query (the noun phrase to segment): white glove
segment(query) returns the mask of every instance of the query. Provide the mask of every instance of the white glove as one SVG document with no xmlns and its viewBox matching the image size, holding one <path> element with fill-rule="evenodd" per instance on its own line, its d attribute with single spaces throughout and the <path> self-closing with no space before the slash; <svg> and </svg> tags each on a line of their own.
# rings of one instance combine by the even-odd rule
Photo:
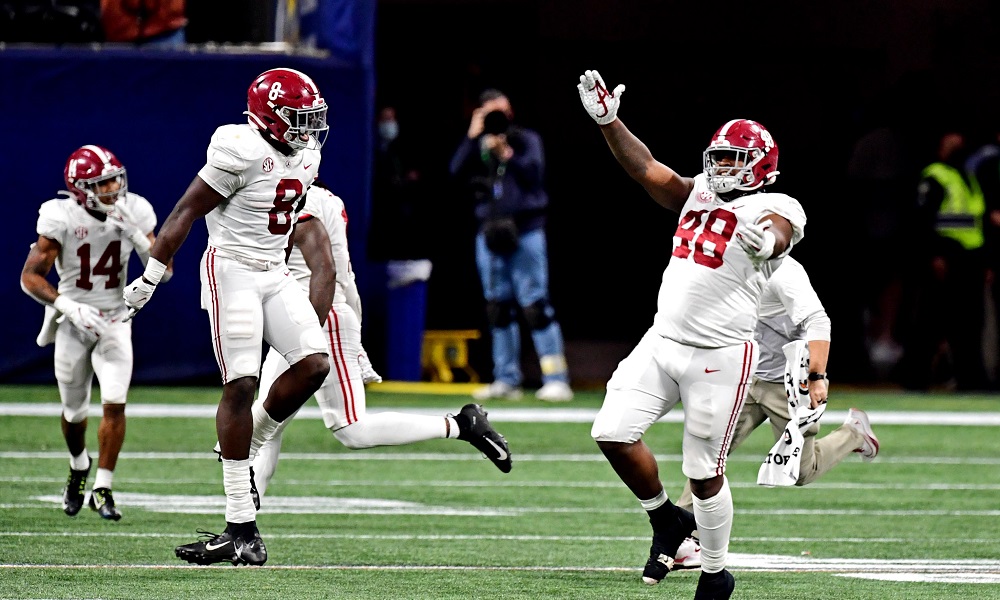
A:
<svg viewBox="0 0 1000 600">
<path fill-rule="evenodd" d="M 127 285 L 123 291 L 123 300 L 130 310 L 128 314 L 122 321 L 127 322 L 132 319 L 139 310 L 144 307 L 151 297 L 157 286 L 148 283 L 140 276 Z"/>
<path fill-rule="evenodd" d="M 616 114 L 620 103 L 620 98 L 626 87 L 621 83 L 609 93 L 597 70 L 587 70 L 580 78 L 580 82 L 577 87 L 583 105 L 593 119 L 600 125 L 605 125 L 611 123 L 617 118 Z"/>
<path fill-rule="evenodd" d="M 751 262 L 756 266 L 771 258 L 774 252 L 776 239 L 773 233 L 768 230 L 772 223 L 769 219 L 759 223 L 752 223 L 742 224 L 737 227 L 735 236 L 738 243 L 750 258 Z"/>
<path fill-rule="evenodd" d="M 120 201 L 115 204 L 114 210 L 107 215 L 108 222 L 122 233 L 133 245 L 139 254 L 148 254 L 151 244 L 148 237 L 138 226 L 134 224 L 134 219 L 128 209 Z"/>
<path fill-rule="evenodd" d="M 362 347 L 358 359 L 362 374 L 362 379 L 364 384 L 373 383 L 379 383 L 383 381 L 382 377 L 375 371 L 364 349 Z"/>
<path fill-rule="evenodd" d="M 57 310 L 79 330 L 94 339 L 99 338 L 105 331 L 107 324 L 100 310 L 90 305 L 75 301 L 64 295 L 58 295 L 52 306 Z"/>
</svg>

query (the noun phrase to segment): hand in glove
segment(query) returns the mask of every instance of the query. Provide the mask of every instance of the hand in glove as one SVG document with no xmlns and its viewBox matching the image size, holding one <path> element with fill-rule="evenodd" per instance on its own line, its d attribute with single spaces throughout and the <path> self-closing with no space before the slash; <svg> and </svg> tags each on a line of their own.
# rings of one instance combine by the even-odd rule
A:
<svg viewBox="0 0 1000 600">
<path fill-rule="evenodd" d="M 359 364 L 361 368 L 362 378 L 364 384 L 373 383 L 380 383 L 383 379 L 374 369 L 364 349 L 362 348 L 358 358 Z"/>
<path fill-rule="evenodd" d="M 127 285 L 123 291 L 123 299 L 130 310 L 129 311 L 123 322 L 131 320 L 140 309 L 144 307 L 151 297 L 155 290 L 156 286 L 149 283 L 140 276 Z"/>
<path fill-rule="evenodd" d="M 139 254 L 147 254 L 151 246 L 148 236 L 137 226 L 131 213 L 124 205 L 121 201 L 115 203 L 114 210 L 108 214 L 107 218 L 109 223 L 120 231 L 133 245 Z"/>
<path fill-rule="evenodd" d="M 57 310 L 79 330 L 95 339 L 100 337 L 107 327 L 107 323 L 103 318 L 101 311 L 93 306 L 75 301 L 64 295 L 58 295 L 52 305 Z"/>
<path fill-rule="evenodd" d="M 605 125 L 611 123 L 617 118 L 616 114 L 620 103 L 620 98 L 626 87 L 621 83 L 609 93 L 597 70 L 587 70 L 580 78 L 580 82 L 577 87 L 583 105 L 593 119 L 600 125 Z"/>
<path fill-rule="evenodd" d="M 736 230 L 735 236 L 738 243 L 748 256 L 755 267 L 759 267 L 763 262 L 771 258 L 774 252 L 776 239 L 773 233 L 768 230 L 772 223 L 769 219 L 759 223 L 748 223 L 739 225 Z"/>
</svg>

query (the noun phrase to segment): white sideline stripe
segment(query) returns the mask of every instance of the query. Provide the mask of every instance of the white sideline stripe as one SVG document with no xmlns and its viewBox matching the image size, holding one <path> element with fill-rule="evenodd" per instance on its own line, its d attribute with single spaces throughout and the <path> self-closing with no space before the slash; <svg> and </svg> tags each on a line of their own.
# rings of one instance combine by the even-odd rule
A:
<svg viewBox="0 0 1000 600">
<path fill-rule="evenodd" d="M 546 488 L 619 489 L 623 484 L 617 481 L 452 481 L 388 480 L 313 480 L 281 479 L 280 486 L 293 486 L 348 487 L 354 488 L 367 487 L 402 488 L 412 487 L 425 488 Z M 870 484 L 845 482 L 841 483 L 814 482 L 809 484 L 809 488 L 837 490 L 870 490 L 880 493 L 886 490 L 953 491 L 963 490 L 974 491 L 1000 491 L 1000 484 L 978 484 L 964 483 L 942 484 L 933 483 L 921 484 L 878 484 L 877 488 Z M 150 479 L 115 477 L 117 484 L 141 485 L 218 485 L 217 479 Z M 0 483 L 65 483 L 65 477 L 31 477 L 7 476 L 0 478 Z M 753 482 L 730 480 L 729 485 L 734 488 L 757 489 L 762 487 Z"/>
<path fill-rule="evenodd" d="M 727 568 L 737 571 L 772 572 L 826 572 L 858 577 L 881 575 L 907 578 L 902 581 L 939 581 L 946 578 L 963 582 L 994 583 L 1000 580 L 1000 562 L 987 560 L 937 560 L 931 563 L 925 559 L 904 560 L 868 559 L 814 559 L 809 557 L 729 553 Z M 501 565 L 479 566 L 446 565 L 267 565 L 257 568 L 271 570 L 315 571 L 470 571 L 569 572 L 639 572 L 636 566 L 513 566 Z M 169 564 L 96 564 L 74 565 L 44 564 L 27 565 L 15 564 L 0 564 L 2 569 L 193 569 L 219 569 L 212 566 Z"/>
<path fill-rule="evenodd" d="M 870 411 L 866 411 L 873 425 L 938 425 L 961 426 L 1000 426 L 1000 412 Z M 514 408 L 489 406 L 487 410 L 491 422 L 548 423 L 592 423 L 598 412 L 597 408 Z M 129 417 L 194 418 L 216 418 L 217 405 L 139 404 L 128 404 L 127 413 Z M 60 416 L 62 408 L 58 403 L 0 403 L 0 416 Z M 455 407 L 431 408 L 393 407 L 389 408 L 368 408 L 368 412 L 375 414 L 381 412 L 400 412 L 409 414 L 439 416 L 457 411 Z M 824 424 L 839 424 L 847 417 L 847 411 L 827 411 L 820 421 Z M 305 406 L 300 411 L 296 419 L 322 419 L 319 407 Z M 675 410 L 662 417 L 659 422 L 681 423 L 683 418 L 683 410 Z M 101 405 L 91 405 L 89 416 L 98 418 L 103 414 Z"/>
<path fill-rule="evenodd" d="M 343 540 L 405 541 L 506 541 L 529 542 L 649 542 L 649 536 L 604 536 L 582 535 L 573 536 L 559 535 L 512 535 L 392 534 L 269 534 L 266 539 Z M 904 544 L 933 542 L 942 543 L 994 544 L 997 540 L 990 538 L 851 538 L 764 537 L 737 537 L 730 538 L 732 542 L 749 543 L 797 543 Z M 190 532 L 179 533 L 97 532 L 65 532 L 0 532 L 0 537 L 77 538 L 149 538 L 186 539 L 192 536 Z"/>
<path fill-rule="evenodd" d="M 619 489 L 623 484 L 616 481 L 468 481 L 374 480 L 311 480 L 281 479 L 279 483 L 283 486 L 365 487 L 474 488 L 546 488 Z M 964 490 L 979 491 L 991 491 L 1000 490 L 1000 484 L 977 484 L 965 483 L 943 484 L 880 484 L 876 487 L 879 492 L 887 490 L 948 491 Z M 119 477 L 116 482 L 137 485 L 217 485 L 217 479 L 143 479 Z M 870 490 L 874 488 L 871 484 L 845 482 L 841 483 L 814 482 L 808 485 L 814 489 L 849 490 Z M 9 476 L 0 478 L 0 483 L 63 483 L 66 477 L 29 477 Z M 729 481 L 730 487 L 752 489 L 762 487 L 752 482 Z"/>
<path fill-rule="evenodd" d="M 350 461 L 440 461 L 485 460 L 480 453 L 472 452 L 441 452 L 435 453 L 346 451 L 342 453 L 281 453 L 281 460 Z M 950 457 L 934 456 L 928 457 L 900 456 L 875 458 L 875 462 L 881 464 L 976 465 L 1000 465 L 1000 457 Z M 182 460 L 186 459 L 216 461 L 216 454 L 207 452 L 122 452 L 119 458 L 131 460 Z M 605 463 L 607 459 L 601 453 L 588 454 L 514 454 L 515 462 L 594 462 Z M 57 459 L 69 461 L 66 451 L 0 451 L 0 458 L 13 459 Z M 727 462 L 750 462 L 759 463 L 762 459 L 759 455 L 743 453 L 728 457 Z M 657 461 L 681 462 L 682 458 L 680 454 L 656 454 Z M 90 456 L 94 460 L 100 455 L 92 450 Z M 822 484 L 814 483 L 811 488 Z"/>
</svg>

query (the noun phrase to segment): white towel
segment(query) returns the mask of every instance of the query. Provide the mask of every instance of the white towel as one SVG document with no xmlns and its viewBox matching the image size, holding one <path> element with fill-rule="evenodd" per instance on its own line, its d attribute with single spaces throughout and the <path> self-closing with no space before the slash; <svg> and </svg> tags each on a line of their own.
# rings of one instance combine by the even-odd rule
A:
<svg viewBox="0 0 1000 600">
<path fill-rule="evenodd" d="M 783 345 L 783 351 L 786 358 L 785 387 L 788 404 L 789 423 L 781 437 L 772 448 L 759 469 L 757 484 L 765 486 L 792 486 L 798 481 L 802 447 L 805 440 L 801 432 L 820 419 L 827 405 L 822 404 L 816 409 L 811 408 L 808 388 L 809 358 L 808 345 L 803 339 Z"/>
</svg>

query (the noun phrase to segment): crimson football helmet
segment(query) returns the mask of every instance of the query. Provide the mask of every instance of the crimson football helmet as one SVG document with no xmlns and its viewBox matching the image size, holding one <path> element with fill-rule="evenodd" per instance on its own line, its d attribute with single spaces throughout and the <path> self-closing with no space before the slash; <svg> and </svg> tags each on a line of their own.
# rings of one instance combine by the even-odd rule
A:
<svg viewBox="0 0 1000 600">
<path fill-rule="evenodd" d="M 248 89 L 248 122 L 273 140 L 290 147 L 293 153 L 310 146 L 311 140 L 315 140 L 315 149 L 321 148 L 329 130 L 327 123 L 327 105 L 312 79 L 299 71 L 283 68 L 267 70 L 257 77 Z"/>
<path fill-rule="evenodd" d="M 107 213 L 113 210 L 115 202 L 124 197 L 127 191 L 127 180 L 126 169 L 116 156 L 108 149 L 94 145 L 85 145 L 73 152 L 69 157 L 64 169 L 64 179 L 67 187 L 73 197 L 87 209 L 103 213 Z M 118 189 L 108 190 L 107 184 L 113 181 L 118 183 Z"/>
<path fill-rule="evenodd" d="M 709 188 L 714 192 L 722 194 L 736 190 L 743 191 L 752 191 L 773 183 L 778 174 L 778 147 L 768 130 L 755 121 L 744 119 L 735 119 L 724 124 L 714 135 L 703 155 L 704 159 L 704 170 Z M 732 164 L 728 165 L 719 164 L 725 158 L 732 158 Z"/>
</svg>

